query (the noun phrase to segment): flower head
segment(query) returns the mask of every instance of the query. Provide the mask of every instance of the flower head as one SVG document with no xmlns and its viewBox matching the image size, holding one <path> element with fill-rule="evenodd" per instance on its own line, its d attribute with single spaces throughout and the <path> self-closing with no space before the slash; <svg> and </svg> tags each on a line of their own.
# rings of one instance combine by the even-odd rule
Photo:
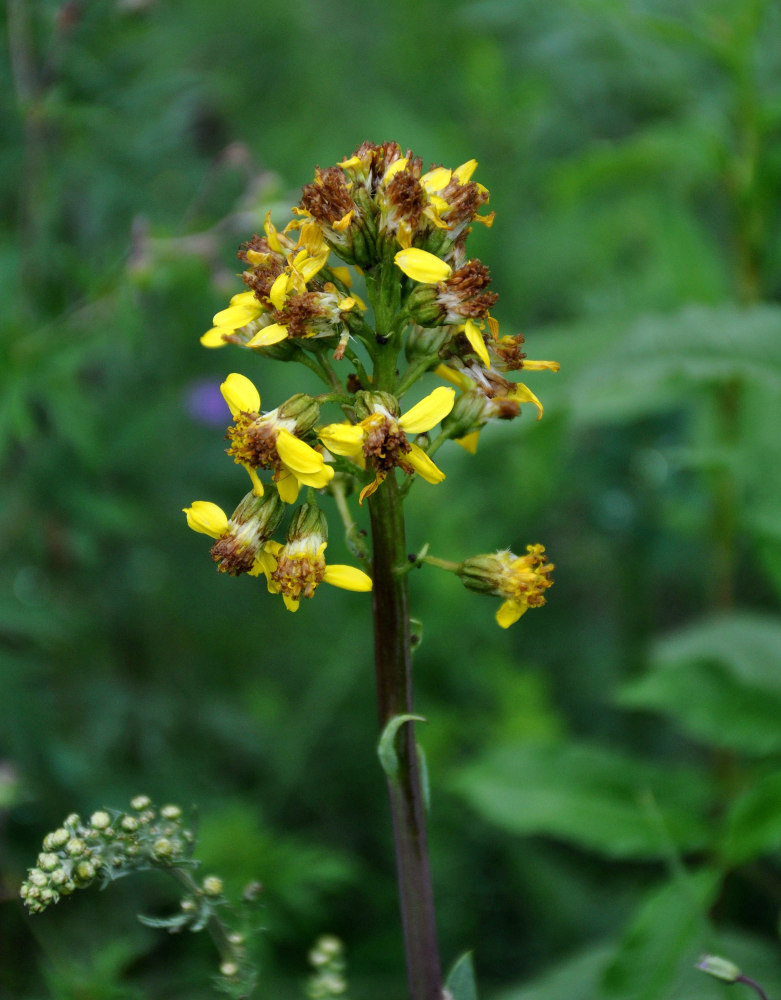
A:
<svg viewBox="0 0 781 1000">
<path fill-rule="evenodd" d="M 554 568 L 553 564 L 545 562 L 545 550 L 543 545 L 527 545 L 527 555 L 517 556 L 507 550 L 469 558 L 460 565 L 457 572 L 466 587 L 477 592 L 491 594 L 505 598 L 496 615 L 496 621 L 503 628 L 507 628 L 516 621 L 531 607 L 539 607 L 545 604 L 544 591 L 553 585 L 550 575 Z"/>
<path fill-rule="evenodd" d="M 280 523 L 284 515 L 284 506 L 275 491 L 261 497 L 249 492 L 229 518 L 217 504 L 206 501 L 195 501 L 190 508 L 183 508 L 189 528 L 197 532 L 207 534 L 216 540 L 210 551 L 211 556 L 220 571 L 236 576 L 246 572 L 257 576 L 264 568 L 263 554 L 264 546 Z"/>
<path fill-rule="evenodd" d="M 294 512 L 285 545 L 270 541 L 266 546 L 267 560 L 264 567 L 270 593 L 281 593 L 286 607 L 294 612 L 298 609 L 301 598 L 312 598 L 321 581 L 351 591 L 368 592 L 373 588 L 371 578 L 357 568 L 345 565 L 326 565 L 324 554 L 327 544 L 327 522 L 322 512 L 315 504 L 305 503 Z"/>
<path fill-rule="evenodd" d="M 325 463 L 322 453 L 309 446 L 301 438 L 310 432 L 318 418 L 319 408 L 315 400 L 305 394 L 297 394 L 280 407 L 265 414 L 260 413 L 260 394 L 252 382 L 243 375 L 232 372 L 220 388 L 234 418 L 234 423 L 226 433 L 232 445 L 226 451 L 248 470 L 256 495 L 263 495 L 263 487 L 257 469 L 272 468 L 281 498 L 287 503 L 295 502 L 301 484 L 317 488 L 324 488 L 333 477 L 333 469 Z"/>
<path fill-rule="evenodd" d="M 367 413 L 357 424 L 342 423 L 328 425 L 320 429 L 318 436 L 329 451 L 348 458 L 363 469 L 368 463 L 375 472 L 375 479 L 361 491 L 360 501 L 374 493 L 392 469 L 397 466 L 410 476 L 416 472 L 429 483 L 436 484 L 446 477 L 420 446 L 408 440 L 407 434 L 418 434 L 428 431 L 451 412 L 455 396 L 455 390 L 439 387 L 400 417 L 395 398 L 383 393 L 359 393 L 360 408 Z"/>
</svg>

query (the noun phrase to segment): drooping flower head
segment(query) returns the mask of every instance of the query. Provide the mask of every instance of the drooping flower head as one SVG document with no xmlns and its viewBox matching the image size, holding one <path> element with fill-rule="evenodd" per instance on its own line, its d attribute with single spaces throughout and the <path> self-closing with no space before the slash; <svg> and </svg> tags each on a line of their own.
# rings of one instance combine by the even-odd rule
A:
<svg viewBox="0 0 781 1000">
<path fill-rule="evenodd" d="M 370 576 L 355 567 L 344 565 L 327 565 L 324 554 L 327 544 L 327 522 L 324 514 L 316 504 L 305 503 L 295 511 L 288 532 L 286 543 L 268 542 L 265 551 L 271 558 L 271 562 L 265 568 L 270 593 L 281 593 L 287 610 L 296 611 L 302 598 L 311 598 L 322 581 L 351 591 L 368 592 L 373 588 Z"/>
<path fill-rule="evenodd" d="M 506 629 L 516 621 L 531 607 L 541 607 L 546 603 L 544 592 L 554 584 L 550 577 L 555 566 L 551 563 L 546 563 L 545 548 L 540 544 L 527 546 L 527 555 L 517 556 L 507 550 L 469 558 L 459 566 L 457 571 L 465 587 L 477 592 L 496 595 L 505 599 L 496 615 L 497 624 Z"/>
<path fill-rule="evenodd" d="M 216 540 L 210 551 L 219 571 L 235 576 L 245 573 L 256 575 L 264 569 L 263 554 L 265 545 L 279 525 L 284 515 L 284 506 L 276 491 L 270 491 L 260 498 L 253 493 L 247 494 L 229 519 L 220 506 L 208 501 L 195 501 L 191 507 L 183 509 L 189 527 L 196 532 L 206 534 Z"/>
<path fill-rule="evenodd" d="M 393 468 L 398 467 L 409 476 L 415 472 L 432 485 L 440 482 L 446 477 L 418 444 L 408 441 L 407 434 L 419 434 L 430 430 L 446 416 L 452 408 L 455 396 L 454 390 L 439 387 L 404 414 L 399 416 L 398 402 L 387 393 L 359 393 L 356 400 L 356 413 L 362 416 L 357 424 L 342 423 L 325 426 L 319 430 L 318 436 L 329 451 L 348 458 L 361 468 L 368 466 L 375 471 L 375 479 L 361 491 L 360 500 L 372 495 Z"/>
</svg>

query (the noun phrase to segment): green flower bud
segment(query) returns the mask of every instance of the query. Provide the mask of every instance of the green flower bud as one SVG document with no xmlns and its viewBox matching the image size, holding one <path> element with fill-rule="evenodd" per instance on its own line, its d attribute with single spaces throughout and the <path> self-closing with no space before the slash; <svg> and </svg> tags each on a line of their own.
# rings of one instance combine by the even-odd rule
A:
<svg viewBox="0 0 781 1000">
<path fill-rule="evenodd" d="M 139 824 L 137 819 L 134 816 L 124 815 L 120 821 L 120 825 L 123 830 L 127 832 L 135 832 L 138 828 Z"/>
<path fill-rule="evenodd" d="M 144 795 L 140 795 L 133 798 L 130 804 L 133 809 L 140 812 L 148 808 L 151 804 L 151 799 Z"/>
<path fill-rule="evenodd" d="M 78 857 L 85 853 L 87 847 L 83 839 L 74 837 L 66 844 L 65 849 L 68 854 L 72 857 Z"/>
<path fill-rule="evenodd" d="M 45 873 L 36 868 L 35 869 L 31 869 L 28 875 L 28 881 L 35 887 L 40 888 L 47 885 L 49 881 Z"/>
<path fill-rule="evenodd" d="M 392 417 L 396 418 L 400 417 L 400 409 L 398 400 L 392 394 L 382 391 L 361 391 L 356 394 L 355 405 L 356 418 L 361 421 L 377 411 L 378 406 L 388 411 Z"/>
<path fill-rule="evenodd" d="M 96 811 L 90 818 L 90 823 L 94 830 L 105 830 L 111 825 L 111 816 L 105 811 Z"/>
<path fill-rule="evenodd" d="M 180 818 L 182 814 L 182 810 L 178 805 L 172 804 L 166 804 L 160 810 L 160 815 L 165 819 L 173 821 Z"/>
<path fill-rule="evenodd" d="M 450 329 L 439 327 L 432 329 L 421 326 L 413 326 L 408 335 L 405 345 L 405 353 L 408 361 L 413 362 L 429 357 L 435 358 L 450 336 Z M 420 288 L 424 289 L 428 287 L 421 284 Z"/>
<path fill-rule="evenodd" d="M 51 873 L 50 880 L 51 883 L 59 888 L 59 887 L 63 886 L 70 881 L 70 877 L 64 868 L 58 868 Z"/>
<path fill-rule="evenodd" d="M 296 509 L 291 519 L 287 534 L 288 543 L 308 536 L 317 535 L 325 542 L 328 538 L 328 526 L 326 516 L 316 503 L 304 503 Z"/>
<path fill-rule="evenodd" d="M 285 505 L 275 490 L 266 490 L 261 498 L 251 492 L 246 494 L 232 515 L 230 519 L 235 525 L 240 526 L 253 522 L 257 539 L 264 541 L 270 538 L 284 517 L 285 511 Z"/>
<path fill-rule="evenodd" d="M 424 327 L 439 326 L 444 320 L 446 311 L 440 301 L 437 285 L 420 284 L 415 286 L 405 302 L 410 315 L 414 322 Z"/>
<path fill-rule="evenodd" d="M 161 859 L 167 859 L 172 857 L 175 854 L 173 842 L 168 838 L 163 837 L 157 840 L 153 846 L 153 852 L 155 856 Z"/>
<path fill-rule="evenodd" d="M 239 967 L 237 963 L 228 961 L 221 964 L 220 967 L 220 971 L 222 975 L 228 978 L 235 977 L 239 971 Z"/>
<path fill-rule="evenodd" d="M 94 866 L 90 861 L 85 860 L 78 863 L 75 868 L 74 873 L 77 879 L 81 882 L 88 882 L 95 878 L 96 870 Z"/>
<path fill-rule="evenodd" d="M 53 853 L 41 853 L 38 857 L 37 862 L 39 867 L 44 871 L 51 872 L 59 867 L 59 859 L 57 855 Z"/>
<path fill-rule="evenodd" d="M 488 421 L 485 414 L 486 406 L 486 398 L 484 394 L 475 390 L 459 394 L 450 413 L 442 422 L 442 429 L 454 438 L 463 437 L 472 431 L 481 427 Z"/>
<path fill-rule="evenodd" d="M 218 896 L 222 894 L 224 886 L 222 879 L 214 875 L 203 878 L 202 889 L 205 895 L 212 897 Z"/>
<path fill-rule="evenodd" d="M 73 828 L 79 826 L 81 822 L 80 816 L 76 813 L 72 813 L 67 816 L 64 822 L 64 826 Z"/>
<path fill-rule="evenodd" d="M 48 851 L 55 850 L 64 846 L 70 837 L 69 832 L 64 828 L 60 828 L 46 835 L 43 842 L 44 849 Z"/>
<path fill-rule="evenodd" d="M 316 400 L 308 394 L 298 393 L 291 397 L 278 408 L 278 417 L 282 419 L 294 419 L 296 424 L 295 430 L 296 436 L 303 437 L 314 428 L 319 419 L 320 407 Z"/>
</svg>

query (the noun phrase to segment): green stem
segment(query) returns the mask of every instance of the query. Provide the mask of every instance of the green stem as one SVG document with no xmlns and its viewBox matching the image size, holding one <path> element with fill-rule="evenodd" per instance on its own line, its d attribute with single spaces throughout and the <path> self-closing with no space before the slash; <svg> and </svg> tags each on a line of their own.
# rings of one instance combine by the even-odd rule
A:
<svg viewBox="0 0 781 1000">
<path fill-rule="evenodd" d="M 420 556 L 420 562 L 437 567 L 450 572 L 457 572 L 460 564 L 429 555 Z"/>
<path fill-rule="evenodd" d="M 397 737 L 398 773 L 388 783 L 394 834 L 401 912 L 406 953 L 409 991 L 412 1000 L 442 1000 L 442 983 L 436 931 L 433 895 L 427 844 L 424 801 L 413 724 L 401 726 Z M 371 498 L 369 504 L 373 542 L 373 606 L 375 645 L 375 659 L 380 731 L 396 716 L 413 713 L 407 575 L 393 572 L 405 562 L 405 530 L 402 503 L 395 475 L 391 473 Z"/>
</svg>

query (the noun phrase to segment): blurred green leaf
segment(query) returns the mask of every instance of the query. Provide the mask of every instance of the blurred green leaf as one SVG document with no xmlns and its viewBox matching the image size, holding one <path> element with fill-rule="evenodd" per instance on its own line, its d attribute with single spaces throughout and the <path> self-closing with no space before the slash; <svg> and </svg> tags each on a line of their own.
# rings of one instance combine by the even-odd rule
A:
<svg viewBox="0 0 781 1000">
<path fill-rule="evenodd" d="M 651 764 L 607 749 L 581 744 L 567 744 L 506 746 L 492 752 L 460 773 L 454 785 L 480 815 L 516 835 L 545 835 L 562 839 L 609 857 L 648 858 L 668 857 L 671 851 L 693 849 L 708 842 L 704 815 L 708 802 L 707 780 L 694 769 Z"/>
<path fill-rule="evenodd" d="M 641 906 L 624 935 L 615 958 L 605 970 L 604 982 L 606 995 L 624 1000 L 662 1000 L 672 995 L 681 995 L 676 980 L 681 973 L 693 980 L 692 967 L 695 959 L 702 951 L 709 929 L 707 914 L 718 893 L 721 877 L 719 873 L 705 869 L 691 875 L 680 874 L 670 883 L 652 893 Z"/>
<path fill-rule="evenodd" d="M 633 323 L 623 340 L 611 347 L 610 353 L 594 360 L 573 386 L 575 419 L 582 424 L 622 421 L 659 413 L 672 407 L 691 404 L 693 392 L 705 386 L 744 381 L 749 388 L 755 384 L 766 386 L 781 398 L 781 306 L 765 305 L 742 309 L 729 303 L 710 308 L 691 306 L 667 316 L 645 316 Z"/>
<path fill-rule="evenodd" d="M 448 974 L 445 984 L 445 989 L 448 990 L 453 1000 L 477 1000 L 478 997 L 471 951 L 467 952 L 456 961 Z"/>
<path fill-rule="evenodd" d="M 710 619 L 682 629 L 656 643 L 650 654 L 650 673 L 622 687 L 617 700 L 624 707 L 659 711 L 671 716 L 690 734 L 719 746 L 732 747 L 760 755 L 781 749 L 781 730 L 777 722 L 781 715 L 781 675 L 777 667 L 781 659 L 781 623 L 774 617 L 741 613 Z"/>
<path fill-rule="evenodd" d="M 722 849 L 727 865 L 738 865 L 765 854 L 774 853 L 781 849 L 781 771 L 775 771 L 759 778 L 733 802 L 726 823 L 726 838 Z"/>
</svg>

